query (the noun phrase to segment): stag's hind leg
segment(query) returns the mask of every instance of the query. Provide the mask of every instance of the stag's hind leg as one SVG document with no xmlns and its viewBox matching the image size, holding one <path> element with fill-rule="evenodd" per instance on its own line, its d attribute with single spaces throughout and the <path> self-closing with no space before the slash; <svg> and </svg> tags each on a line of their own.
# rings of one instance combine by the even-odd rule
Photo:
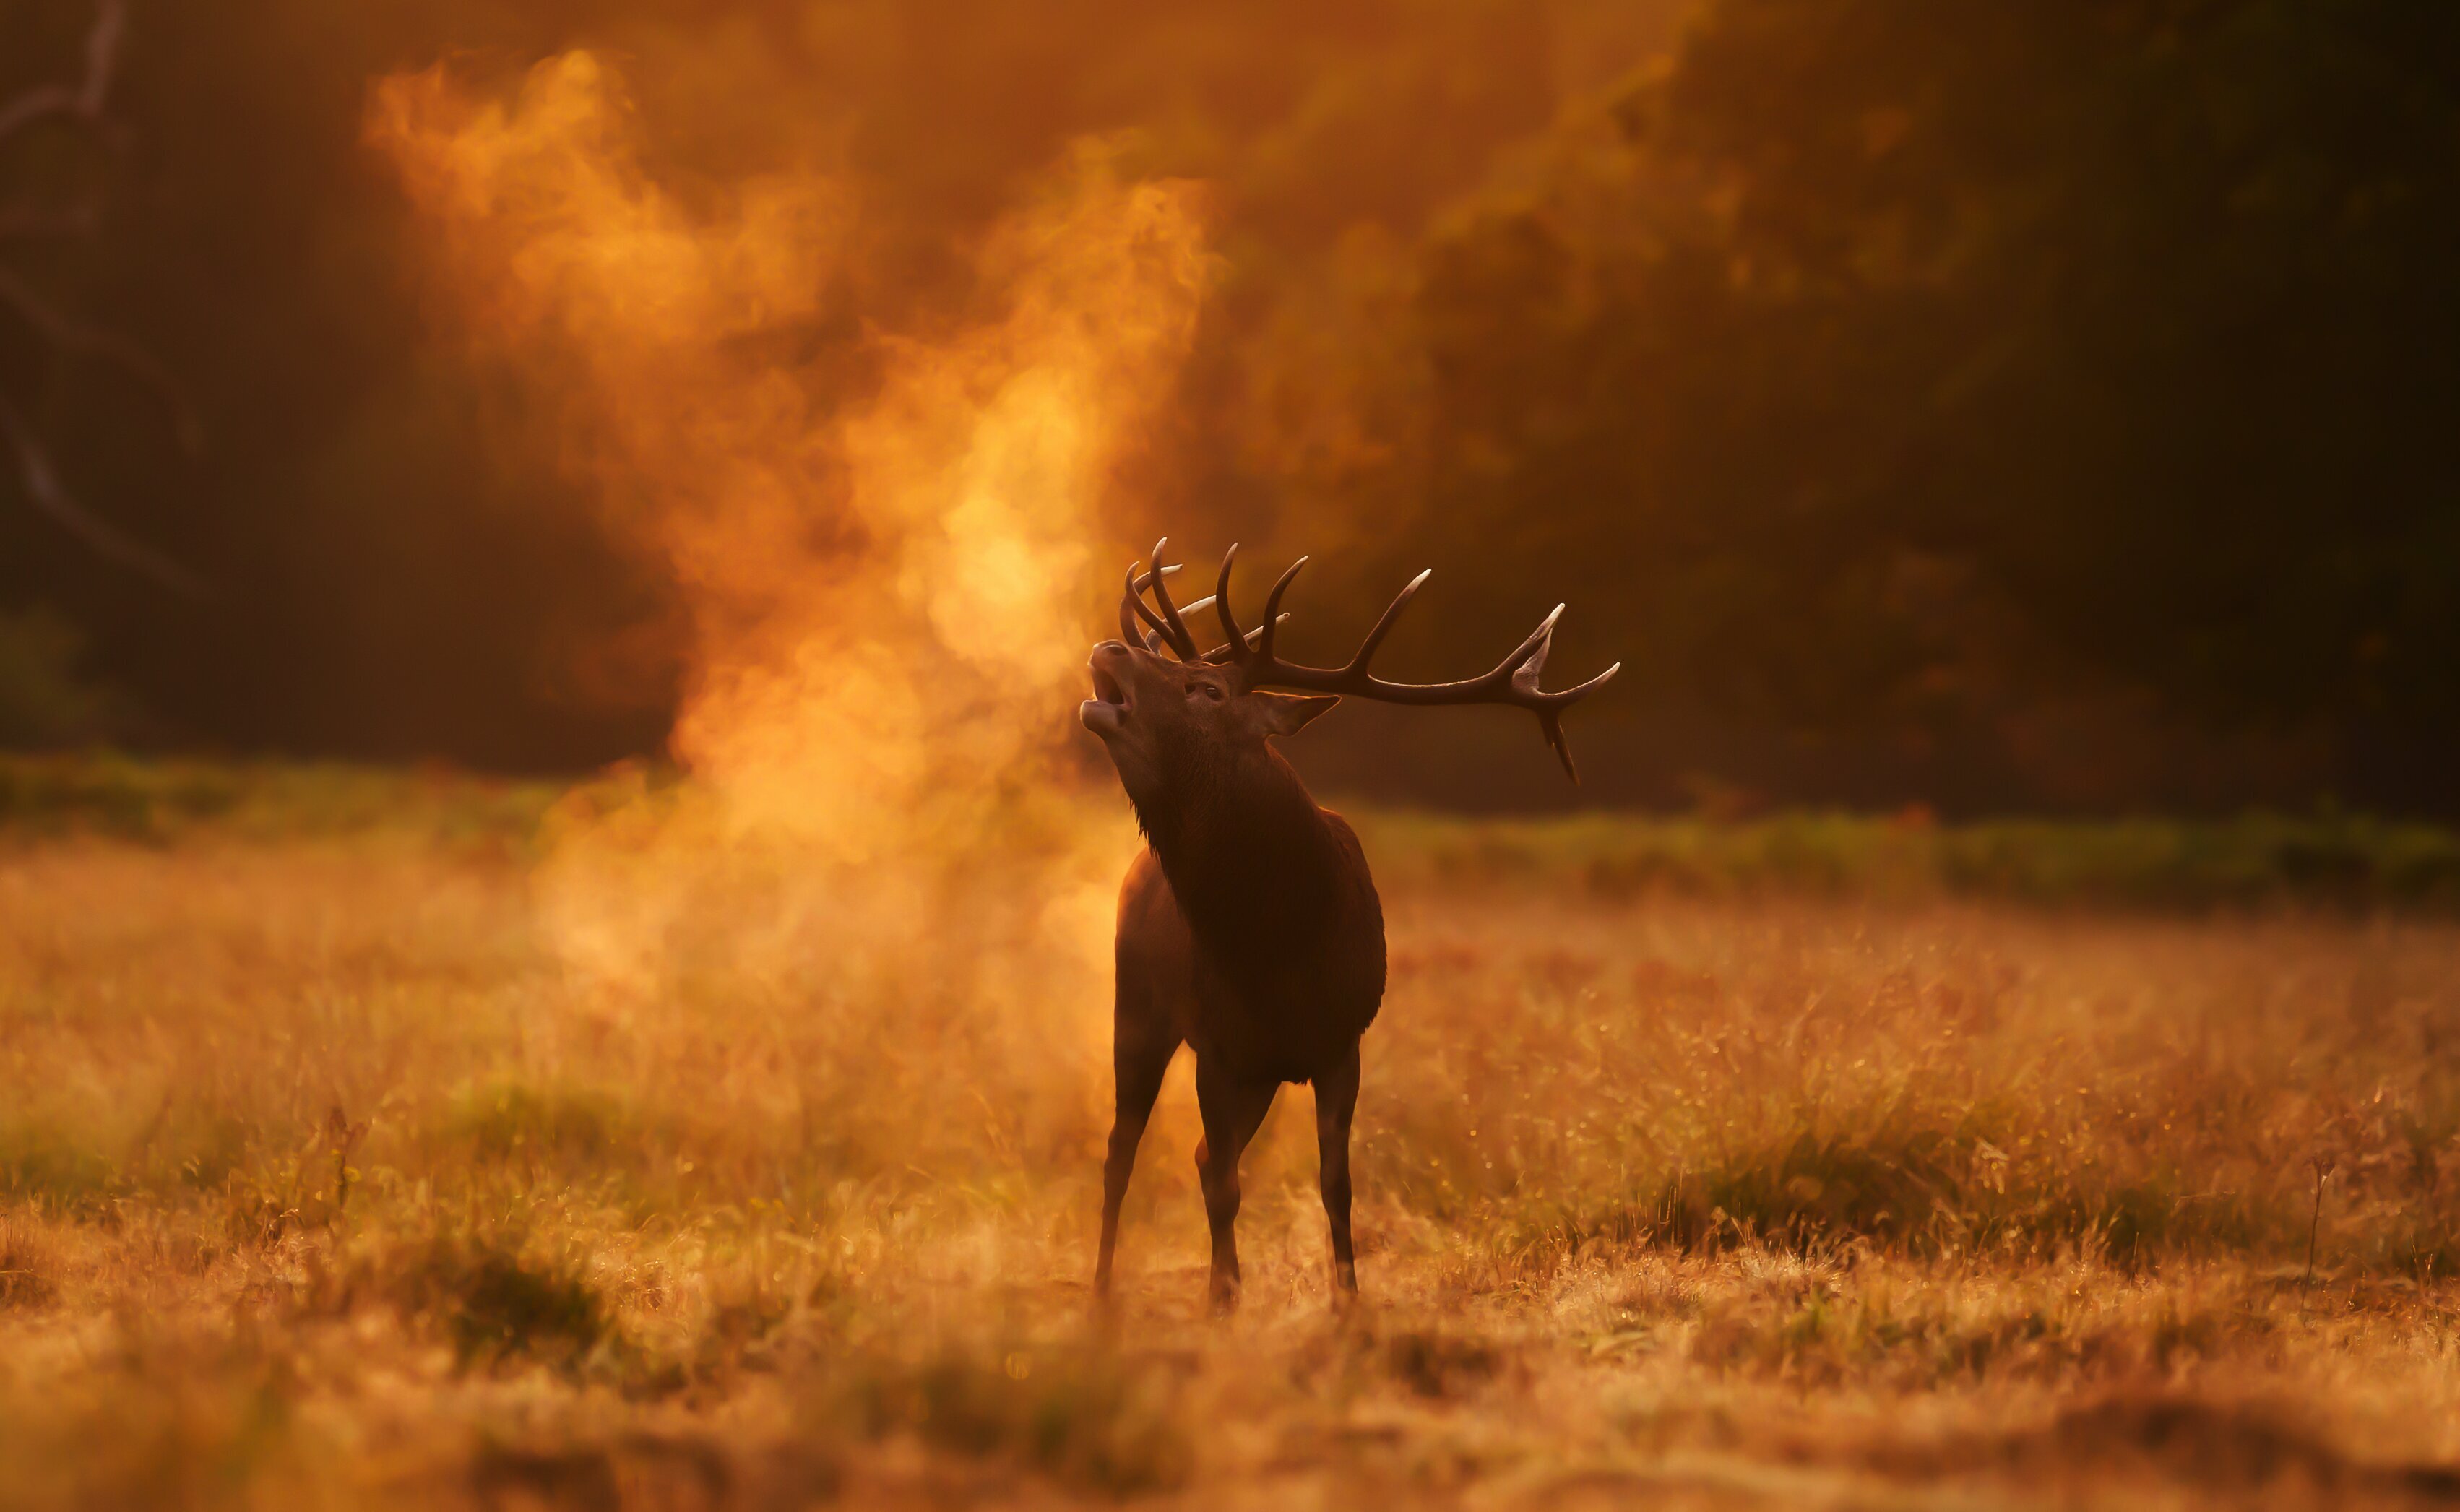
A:
<svg viewBox="0 0 2460 1512">
<path fill-rule="evenodd" d="M 1238 1305 L 1241 1276 L 1235 1239 L 1235 1224 L 1241 1199 L 1238 1168 L 1241 1158 L 1263 1119 L 1279 1088 L 1276 1081 L 1246 1082 L 1227 1075 L 1199 1056 L 1197 1069 L 1197 1086 L 1203 1135 L 1196 1155 L 1211 1231 L 1212 1248 L 1209 1303 L 1214 1314 L 1227 1313 Z"/>
<path fill-rule="evenodd" d="M 1124 992 L 1114 1025 L 1115 1114 L 1104 1167 L 1104 1196 L 1095 1284 L 1097 1297 L 1110 1294 L 1120 1208 L 1131 1179 L 1136 1153 L 1169 1065 L 1180 1043 L 1177 1033 L 1145 1013 L 1132 1012 Z"/>
<path fill-rule="evenodd" d="M 1355 1045 L 1338 1069 L 1315 1078 L 1316 1114 L 1320 1155 L 1320 1182 L 1324 1205 L 1328 1219 L 1336 1286 L 1347 1293 L 1358 1290 L 1350 1221 L 1352 1189 L 1348 1161 L 1351 1128 L 1360 1083 L 1360 1057 Z"/>
</svg>

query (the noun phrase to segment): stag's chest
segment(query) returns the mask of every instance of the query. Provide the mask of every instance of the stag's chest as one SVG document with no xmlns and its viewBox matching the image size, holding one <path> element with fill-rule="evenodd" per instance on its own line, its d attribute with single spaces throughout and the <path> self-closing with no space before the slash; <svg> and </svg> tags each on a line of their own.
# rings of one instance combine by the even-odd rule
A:
<svg viewBox="0 0 2460 1512">
<path fill-rule="evenodd" d="M 1379 909 L 1363 915 L 1346 910 L 1347 915 L 1310 938 L 1241 934 L 1197 940 L 1186 1037 L 1199 1055 L 1216 1059 L 1244 1075 L 1288 1081 L 1308 1080 L 1341 1063 L 1379 1012 L 1385 979 L 1385 948 Z"/>
</svg>

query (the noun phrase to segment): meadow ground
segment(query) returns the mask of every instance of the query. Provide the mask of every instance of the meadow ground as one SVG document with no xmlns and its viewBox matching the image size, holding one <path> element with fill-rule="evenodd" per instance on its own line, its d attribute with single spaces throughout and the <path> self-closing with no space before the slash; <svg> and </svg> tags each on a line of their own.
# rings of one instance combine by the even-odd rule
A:
<svg viewBox="0 0 2460 1512">
<path fill-rule="evenodd" d="M 900 905 L 966 920 L 943 953 L 776 905 L 777 875 L 731 871 L 714 912 L 632 921 L 668 942 L 650 971 L 602 970 L 540 835 L 556 795 L 284 779 L 16 767 L 0 792 L 0 1507 L 1054 1505 L 1081 1501 L 1281 1507 L 2428 1505 L 2460 1493 L 2460 928 L 2448 910 L 2449 842 L 2428 832 L 1971 832 L 1840 820 L 1737 830 L 1611 822 L 1485 826 L 1368 818 L 1391 908 L 1392 992 L 1369 1042 L 1357 1152 L 1364 1301 L 1330 1299 L 1304 1089 L 1286 1093 L 1247 1162 L 1245 1309 L 1207 1322 L 1187 1067 L 1176 1068 L 1131 1196 L 1116 1312 L 1098 1317 L 1087 1289 L 1109 1088 L 1099 960 L 1021 951 L 970 896 Z M 1015 930 L 1096 931 L 1066 888 Z M 1094 806 L 1093 878 L 1130 840 L 1115 806 Z"/>
</svg>

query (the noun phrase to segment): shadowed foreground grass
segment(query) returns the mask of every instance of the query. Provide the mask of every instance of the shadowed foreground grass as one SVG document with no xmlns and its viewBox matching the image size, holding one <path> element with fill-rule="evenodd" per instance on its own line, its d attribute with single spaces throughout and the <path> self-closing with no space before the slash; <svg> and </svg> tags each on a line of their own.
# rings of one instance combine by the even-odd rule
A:
<svg viewBox="0 0 2460 1512">
<path fill-rule="evenodd" d="M 1106 1004 L 1094 968 L 1011 972 L 979 898 L 951 898 L 948 953 L 748 945 L 754 906 L 663 923 L 667 968 L 644 978 L 581 970 L 531 841 L 483 845 L 421 826 L 190 826 L 135 842 L 66 827 L 0 849 L 0 1506 L 788 1506 L 1159 1499 L 1195 1504 L 1733 1505 L 2428 1504 L 2460 1497 L 2460 927 L 2428 916 L 2031 912 L 1939 897 L 1680 896 L 1518 861 L 1447 863 L 1388 831 L 1394 986 L 1368 1047 L 1358 1149 L 1364 1307 L 1330 1306 L 1304 1089 L 1287 1093 L 1247 1162 L 1247 1308 L 1228 1326 L 1199 1318 L 1203 1242 L 1186 1066 L 1177 1068 L 1131 1197 L 1117 1315 L 1097 1320 L 1086 1290 L 1108 1096 Z M 1026 909 L 1021 934 L 1088 926 Z"/>
</svg>

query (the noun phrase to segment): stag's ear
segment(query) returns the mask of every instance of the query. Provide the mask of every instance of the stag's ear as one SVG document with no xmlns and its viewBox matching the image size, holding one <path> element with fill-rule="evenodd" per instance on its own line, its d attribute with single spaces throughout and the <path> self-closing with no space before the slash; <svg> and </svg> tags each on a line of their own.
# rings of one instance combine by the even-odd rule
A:
<svg viewBox="0 0 2460 1512">
<path fill-rule="evenodd" d="M 1248 695 L 1258 723 L 1265 734 L 1285 736 L 1295 734 L 1337 705 L 1342 699 L 1332 695 L 1294 695 L 1258 691 Z"/>
</svg>

